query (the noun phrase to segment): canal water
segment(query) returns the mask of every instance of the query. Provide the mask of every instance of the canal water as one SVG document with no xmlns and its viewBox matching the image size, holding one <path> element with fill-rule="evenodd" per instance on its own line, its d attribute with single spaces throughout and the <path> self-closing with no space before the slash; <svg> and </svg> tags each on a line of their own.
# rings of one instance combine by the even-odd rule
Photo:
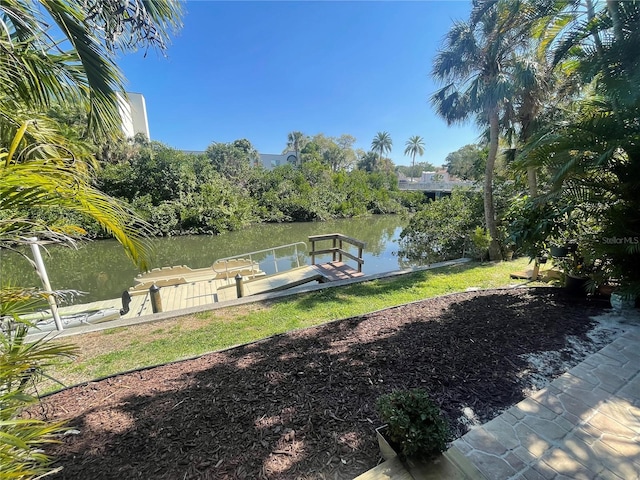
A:
<svg viewBox="0 0 640 480">
<path fill-rule="evenodd" d="M 217 259 L 234 256 L 298 242 L 306 242 L 299 251 L 302 264 L 310 264 L 308 253 L 312 249 L 307 237 L 313 235 L 340 233 L 365 242 L 363 273 L 369 274 L 393 271 L 410 265 L 397 257 L 399 234 L 407 222 L 402 217 L 393 215 L 382 215 L 370 217 L 319 222 L 257 225 L 244 230 L 216 236 L 198 235 L 150 239 L 151 267 L 185 265 L 194 268 L 209 267 Z M 70 303 L 83 303 L 120 297 L 122 292 L 134 284 L 134 278 L 139 272 L 123 252 L 121 245 L 112 239 L 84 243 L 77 249 L 49 245 L 43 255 L 52 288 L 56 290 L 72 290 L 87 292 Z M 42 286 L 32 266 L 15 252 L 0 251 L 0 275 L 3 285 Z M 274 265 L 272 254 L 257 255 L 262 269 L 269 273 L 273 273 Z M 329 248 L 330 243 L 320 244 L 315 248 Z M 356 268 L 356 263 L 345 259 L 347 263 Z"/>
</svg>

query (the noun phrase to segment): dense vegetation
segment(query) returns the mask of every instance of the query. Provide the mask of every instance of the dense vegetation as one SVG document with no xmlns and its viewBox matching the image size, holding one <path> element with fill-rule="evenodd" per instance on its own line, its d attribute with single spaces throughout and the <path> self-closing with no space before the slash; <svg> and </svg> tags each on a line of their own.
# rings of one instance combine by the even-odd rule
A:
<svg viewBox="0 0 640 480">
<path fill-rule="evenodd" d="M 431 97 L 437 113 L 452 124 L 473 119 L 486 131 L 486 142 L 461 148 L 447 157 L 448 172 L 482 183 L 484 219 L 467 222 L 467 229 L 459 232 L 466 210 L 457 208 L 458 215 L 442 215 L 442 207 L 432 203 L 417 215 L 404 234 L 405 238 L 433 242 L 434 225 L 441 227 L 437 245 L 443 246 L 455 240 L 454 235 L 472 239 L 477 227 L 486 228 L 492 238 L 488 249 L 492 259 L 500 259 L 504 251 L 514 248 L 532 257 L 549 254 L 551 246 L 573 246 L 573 254 L 556 261 L 567 275 L 589 276 L 592 289 L 607 282 L 635 297 L 640 291 L 640 155 L 638 148 L 640 97 L 637 87 L 640 76 L 640 52 L 635 46 L 640 38 L 640 1 L 620 1 L 594 2 L 590 0 L 561 1 L 475 0 L 469 20 L 454 22 L 433 64 L 433 74 L 445 85 Z M 425 244 L 413 250 L 423 254 L 434 246 Z"/>
<path fill-rule="evenodd" d="M 97 165 L 92 155 L 92 145 L 110 142 L 120 125 L 116 92 L 122 90 L 122 78 L 114 61 L 116 50 L 125 51 L 139 46 L 164 49 L 167 34 L 180 24 L 180 2 L 168 0 L 118 2 L 73 0 L 48 1 L 3 0 L 0 6 L 0 248 L 12 248 L 36 236 L 46 241 L 70 243 L 83 232 L 65 223 L 59 212 L 69 212 L 90 218 L 120 241 L 131 258 L 141 267 L 145 265 L 144 253 L 136 237 L 140 225 L 128 207 L 95 188 L 93 171 Z M 51 294 L 22 286 L 12 287 L 2 283 L 0 287 L 0 478 L 42 478 L 50 473 L 49 460 L 40 447 L 44 443 L 53 441 L 65 429 L 61 425 L 20 417 L 24 406 L 37 401 L 38 384 L 48 366 L 60 356 L 74 354 L 73 348 L 41 342 L 26 344 L 27 323 L 21 320 L 22 315 L 42 306 L 42 301 Z M 87 112 L 85 129 L 74 131 L 48 113 L 59 106 L 66 111 L 69 104 Z M 47 214 L 28 215 L 38 210 Z"/>
<path fill-rule="evenodd" d="M 155 143 L 119 141 L 118 93 L 124 83 L 115 61 L 116 53 L 140 47 L 165 49 L 168 35 L 180 25 L 180 2 L 172 0 L 113 2 L 102 0 L 3 0 L 0 9 L 0 248 L 12 248 L 34 236 L 50 241 L 70 243 L 86 234 L 115 236 L 138 266 L 145 268 L 145 254 L 138 236 L 144 233 L 223 232 L 252 222 L 310 220 L 421 208 L 421 196 L 400 194 L 396 189 L 394 166 L 387 157 L 394 143 L 386 131 L 376 133 L 369 152 L 352 150 L 355 139 L 347 134 L 336 139 L 291 132 L 287 139 L 299 162 L 267 172 L 255 167 L 256 152 L 247 140 L 211 145 L 203 156 L 188 155 Z M 510 247 L 532 256 L 548 253 L 550 245 L 573 245 L 575 253 L 561 262 L 566 274 L 589 274 L 595 284 L 612 283 L 632 297 L 640 293 L 640 69 L 640 2 L 608 0 L 474 0 L 470 18 L 454 23 L 433 63 L 433 75 L 444 85 L 431 97 L 436 113 L 450 123 L 474 120 L 486 133 L 484 141 L 446 159 L 449 172 L 481 182 L 482 209 L 473 194 L 457 193 L 443 203 L 429 202 L 402 234 L 417 255 L 452 252 L 470 243 L 496 260 Z M 0 352 L 0 472 L 20 479 L 46 472 L 46 459 L 37 448 L 60 427 L 16 419 L 23 405 L 33 400 L 31 386 L 51 358 L 71 351 L 26 346 L 20 316 L 46 295 L 36 289 L 0 287 L 0 320 L 4 328 Z M 408 139 L 405 152 L 414 160 L 424 150 L 421 136 Z"/>
<path fill-rule="evenodd" d="M 311 140 L 302 148 L 301 165 L 281 165 L 269 171 L 256 164 L 256 153 L 249 141 L 243 139 L 227 144 L 214 143 L 201 155 L 184 153 L 155 142 L 150 142 L 138 137 L 135 142 L 124 142 L 117 159 L 113 155 L 97 174 L 96 181 L 101 191 L 126 202 L 151 224 L 154 232 L 161 235 L 192 233 L 216 234 L 237 229 L 252 223 L 269 222 L 313 221 L 382 213 L 401 213 L 413 208 L 422 201 L 422 195 L 398 190 L 397 178 L 392 172 L 381 170 L 368 171 L 360 169 L 347 170 L 341 159 L 358 157 L 350 147 L 341 147 L 332 140 L 321 135 L 322 143 Z"/>
</svg>

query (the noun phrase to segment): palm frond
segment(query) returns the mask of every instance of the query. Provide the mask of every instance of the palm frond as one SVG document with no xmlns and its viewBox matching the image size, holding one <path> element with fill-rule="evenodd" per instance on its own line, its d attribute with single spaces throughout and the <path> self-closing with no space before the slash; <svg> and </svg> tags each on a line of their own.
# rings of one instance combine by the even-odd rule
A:
<svg viewBox="0 0 640 480">
<path fill-rule="evenodd" d="M 37 207 L 44 208 L 61 208 L 87 215 L 95 220 L 121 243 L 130 257 L 142 268 L 146 263 L 144 245 L 140 239 L 140 235 L 149 230 L 125 204 L 104 194 L 91 185 L 91 171 L 88 165 L 76 158 L 66 149 L 60 146 L 24 143 L 27 129 L 22 128 L 12 144 L 23 146 L 22 150 L 15 149 L 0 155 L 0 212 L 18 212 Z M 0 220 L 0 244 L 11 244 L 21 237 L 32 236 L 33 223 L 24 218 L 16 217 L 15 214 L 2 216 Z"/>
</svg>

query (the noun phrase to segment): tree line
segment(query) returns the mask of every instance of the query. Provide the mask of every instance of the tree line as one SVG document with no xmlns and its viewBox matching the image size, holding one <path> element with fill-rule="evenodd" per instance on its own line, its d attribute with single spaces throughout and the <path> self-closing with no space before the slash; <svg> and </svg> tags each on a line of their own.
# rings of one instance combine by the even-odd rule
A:
<svg viewBox="0 0 640 480">
<path fill-rule="evenodd" d="M 332 218 L 342 218 L 370 214 L 401 213 L 416 209 L 423 200 L 420 194 L 399 191 L 396 174 L 378 161 L 370 168 L 353 168 L 346 160 L 352 158 L 356 162 L 359 154 L 352 149 L 353 137 L 344 135 L 335 141 L 319 133 L 301 147 L 299 164 L 288 164 L 265 170 L 259 163 L 257 152 L 248 140 L 242 139 L 227 143 L 213 143 L 200 155 L 185 153 L 139 136 L 133 141 L 122 140 L 116 154 L 112 151 L 96 174 L 96 186 L 103 192 L 126 203 L 150 224 L 153 233 L 161 235 L 190 234 L 217 234 L 261 222 L 321 221 Z M 94 235 L 99 235 L 100 229 L 95 225 Z"/>
</svg>

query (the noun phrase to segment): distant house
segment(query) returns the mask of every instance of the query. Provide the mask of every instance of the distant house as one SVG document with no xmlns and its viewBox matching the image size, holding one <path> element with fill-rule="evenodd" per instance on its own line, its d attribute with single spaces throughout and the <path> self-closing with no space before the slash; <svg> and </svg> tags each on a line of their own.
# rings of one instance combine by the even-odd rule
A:
<svg viewBox="0 0 640 480">
<path fill-rule="evenodd" d="M 271 170 L 278 166 L 289 164 L 297 165 L 297 159 L 294 152 L 287 152 L 283 154 L 260 154 L 255 166 L 261 165 L 265 170 Z M 180 150 L 184 153 L 194 155 L 204 155 L 206 151 Z"/>
<path fill-rule="evenodd" d="M 146 104 L 143 94 L 128 92 L 125 94 L 117 93 L 118 107 L 121 119 L 121 127 L 123 132 L 127 138 L 133 138 L 136 134 L 140 133 L 144 134 L 150 141 L 150 135 L 146 109 Z"/>
<path fill-rule="evenodd" d="M 297 158 L 295 152 L 289 151 L 282 154 L 259 154 L 259 162 L 265 169 L 270 170 L 278 166 L 289 164 L 293 164 L 294 165 L 298 163 Z"/>
<path fill-rule="evenodd" d="M 448 182 L 452 181 L 449 174 L 446 170 L 439 170 L 434 172 L 422 172 L 420 179 L 420 183 L 441 182 Z"/>
</svg>

